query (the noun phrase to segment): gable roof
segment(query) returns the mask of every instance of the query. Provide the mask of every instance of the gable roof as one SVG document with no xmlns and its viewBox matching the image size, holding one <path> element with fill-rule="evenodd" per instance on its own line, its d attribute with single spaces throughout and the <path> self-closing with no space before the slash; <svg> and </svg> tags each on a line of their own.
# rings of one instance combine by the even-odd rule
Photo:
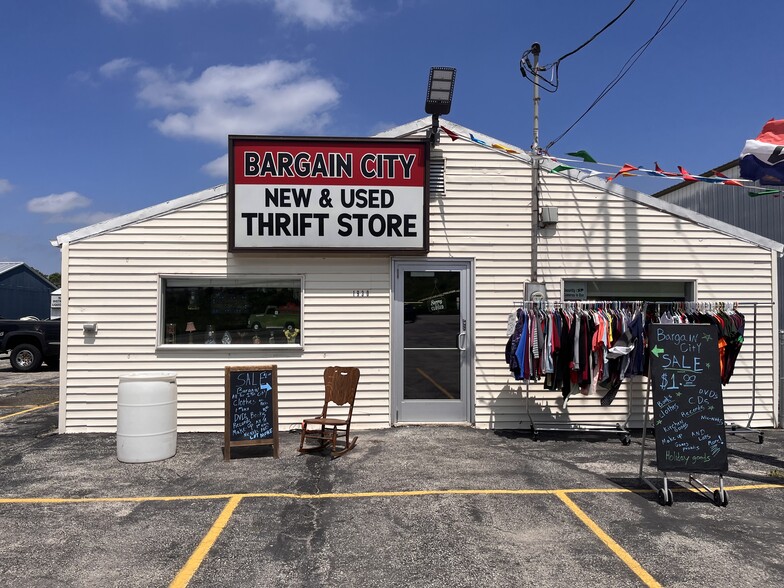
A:
<svg viewBox="0 0 784 588">
<path fill-rule="evenodd" d="M 27 270 L 27 273 L 42 282 L 54 289 L 55 286 L 49 281 L 47 277 L 41 274 L 36 270 L 35 270 L 27 264 L 23 262 L 0 262 L 0 276 L 10 272 L 15 269 L 20 268 Z"/>
<path fill-rule="evenodd" d="M 784 244 L 780 243 L 713 218 L 650 196 L 613 182 L 609 183 L 597 177 L 581 178 L 579 170 L 569 170 L 558 172 L 574 182 L 585 184 L 599 190 L 689 221 L 727 235 L 784 254 Z M 53 246 L 59 247 L 66 243 L 79 241 L 172 212 L 225 196 L 229 190 L 226 183 L 209 189 L 188 195 L 70 232 L 60 235 L 51 242 Z M 483 148 L 517 159 L 529 165 L 532 161 L 531 155 L 523 149 L 512 145 L 508 146 L 519 152 L 513 156 L 491 146 L 503 142 L 442 118 L 440 123 L 461 135 L 474 137 L 485 143 L 471 142 L 478 148 Z M 432 127 L 432 118 L 427 116 L 377 134 L 377 138 L 401 138 L 420 134 Z M 540 164 L 543 169 L 551 172 L 558 164 L 546 159 L 541 159 Z"/>
<path fill-rule="evenodd" d="M 24 265 L 23 262 L 0 262 L 0 274 L 4 273 L 19 266 Z"/>
</svg>

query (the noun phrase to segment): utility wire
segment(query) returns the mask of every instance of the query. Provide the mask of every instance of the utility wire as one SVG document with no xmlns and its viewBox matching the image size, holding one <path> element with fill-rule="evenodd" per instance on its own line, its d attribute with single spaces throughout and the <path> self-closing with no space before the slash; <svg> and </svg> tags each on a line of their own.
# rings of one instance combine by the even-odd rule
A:
<svg viewBox="0 0 784 588">
<path fill-rule="evenodd" d="M 567 134 L 619 83 L 654 40 L 672 21 L 683 8 L 689 0 L 676 0 L 652 36 L 630 56 L 611 82 L 605 87 L 587 109 L 563 132 L 556 138 L 548 143 L 544 150 L 547 151 Z"/>
<path fill-rule="evenodd" d="M 558 64 L 565 59 L 581 50 L 590 43 L 608 28 L 612 25 L 634 4 L 636 0 L 631 0 L 627 6 L 613 19 L 609 22 L 589 39 L 580 46 L 559 58 L 553 63 Z"/>
<path fill-rule="evenodd" d="M 554 62 L 550 64 L 538 67 L 535 73 L 528 56 L 532 53 L 531 49 L 525 51 L 522 56 L 520 62 L 520 70 L 522 75 L 527 78 L 526 70 L 532 75 L 531 81 L 540 88 L 548 92 L 553 93 L 557 90 L 559 81 L 558 78 L 558 72 L 561 61 L 581 50 L 595 39 L 602 33 L 611 26 L 634 4 L 636 0 L 630 0 L 629 4 L 615 17 L 590 38 L 578 47 L 559 58 Z M 538 76 L 539 72 L 543 72 L 552 69 L 551 80 L 544 79 Z M 542 83 L 536 81 L 538 78 Z"/>
</svg>

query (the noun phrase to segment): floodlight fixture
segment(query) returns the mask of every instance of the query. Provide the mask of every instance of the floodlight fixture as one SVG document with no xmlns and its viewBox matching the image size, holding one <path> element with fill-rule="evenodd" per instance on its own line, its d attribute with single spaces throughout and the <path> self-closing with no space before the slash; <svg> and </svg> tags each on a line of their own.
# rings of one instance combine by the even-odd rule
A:
<svg viewBox="0 0 784 588">
<path fill-rule="evenodd" d="M 456 73 L 456 69 L 449 67 L 432 67 L 430 71 L 425 107 L 425 112 L 432 115 L 433 124 L 430 137 L 431 141 L 435 146 L 438 142 L 438 116 L 450 113 Z"/>
<path fill-rule="evenodd" d="M 456 69 L 447 67 L 432 67 L 430 71 L 427 96 L 425 106 L 425 112 L 434 115 L 444 115 L 450 112 L 452 98 L 453 94 Z"/>
</svg>

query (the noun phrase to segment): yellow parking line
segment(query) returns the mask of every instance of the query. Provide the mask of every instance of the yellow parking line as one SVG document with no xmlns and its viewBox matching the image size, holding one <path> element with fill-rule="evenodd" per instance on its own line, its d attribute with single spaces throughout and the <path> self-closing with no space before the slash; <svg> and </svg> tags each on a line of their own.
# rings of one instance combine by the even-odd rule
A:
<svg viewBox="0 0 784 588">
<path fill-rule="evenodd" d="M 607 534 L 570 499 L 564 491 L 555 491 L 556 496 L 564 502 L 576 516 L 608 546 L 613 553 L 623 561 L 649 588 L 661 588 L 661 584 L 657 581 L 625 550 Z"/>
<path fill-rule="evenodd" d="M 435 387 L 445 396 L 450 399 L 455 399 L 455 396 L 448 390 L 442 386 L 433 378 L 420 368 L 416 368 L 416 371 L 424 378 L 428 381 Z"/>
<path fill-rule="evenodd" d="M 57 401 L 44 405 L 40 405 L 24 410 L 9 414 L 8 415 L 0 416 L 0 420 L 4 420 L 13 417 L 26 413 L 37 410 L 53 406 L 59 403 L 59 401 Z"/>
<path fill-rule="evenodd" d="M 65 504 L 121 502 L 212 500 L 228 500 L 227 504 L 188 560 L 171 583 L 170 588 L 182 588 L 186 587 L 221 534 L 239 503 L 246 498 L 279 498 L 305 500 L 386 497 L 405 497 L 451 495 L 555 495 L 571 509 L 577 517 L 597 535 L 649 588 L 662 586 L 627 552 L 608 535 L 567 496 L 571 493 L 648 493 L 652 490 L 636 490 L 620 488 L 584 488 L 555 490 L 515 489 L 457 489 L 435 490 L 391 491 L 314 494 L 301 494 L 266 492 L 260 493 L 166 496 L 126 497 L 103 497 L 61 498 L 56 497 L 0 498 L 0 504 Z M 724 487 L 728 491 L 736 491 L 762 489 L 784 489 L 784 484 L 767 484 L 747 485 Z"/>
<path fill-rule="evenodd" d="M 234 498 L 273 498 L 305 500 L 344 499 L 348 498 L 405 497 L 447 495 L 538 495 L 596 493 L 635 494 L 646 494 L 655 492 L 649 489 L 601 488 L 573 488 L 571 489 L 453 489 L 431 490 L 391 491 L 359 492 L 315 494 L 301 494 L 274 492 L 247 493 L 239 494 L 235 493 L 204 495 L 105 497 L 81 497 L 77 498 L 55 497 L 0 497 L 0 504 L 57 504 L 107 502 L 184 501 L 193 500 L 222 500 Z M 784 489 L 784 484 L 769 483 L 732 486 L 725 486 L 725 491 L 734 491 L 776 489 Z M 689 488 L 673 488 L 673 492 L 696 492 L 696 490 Z"/>
<path fill-rule="evenodd" d="M 171 583 L 169 588 L 182 588 L 186 587 L 213 545 L 226 526 L 234 511 L 242 499 L 242 496 L 236 495 L 231 498 L 189 559 Z"/>
</svg>

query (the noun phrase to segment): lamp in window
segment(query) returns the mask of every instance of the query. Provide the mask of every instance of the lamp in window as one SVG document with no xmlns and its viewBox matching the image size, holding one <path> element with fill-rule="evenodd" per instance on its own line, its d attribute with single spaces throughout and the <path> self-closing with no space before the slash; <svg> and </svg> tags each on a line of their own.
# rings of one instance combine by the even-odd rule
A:
<svg viewBox="0 0 784 588">
<path fill-rule="evenodd" d="M 196 330 L 196 328 L 194 322 L 190 321 L 186 323 L 186 327 L 185 330 L 188 334 L 188 337 L 189 343 L 193 343 L 193 334 Z"/>
<path fill-rule="evenodd" d="M 456 72 L 456 68 L 444 67 L 432 67 L 430 71 L 425 107 L 425 112 L 432 115 L 432 125 L 430 133 L 430 141 L 432 146 L 436 146 L 439 141 L 439 116 L 450 113 Z"/>
</svg>

